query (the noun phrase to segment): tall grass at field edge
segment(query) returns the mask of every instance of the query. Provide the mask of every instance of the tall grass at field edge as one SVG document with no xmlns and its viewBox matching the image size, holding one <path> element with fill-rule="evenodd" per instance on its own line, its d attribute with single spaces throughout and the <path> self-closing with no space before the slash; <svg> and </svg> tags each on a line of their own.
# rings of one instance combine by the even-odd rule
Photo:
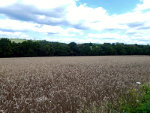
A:
<svg viewBox="0 0 150 113">
<path fill-rule="evenodd" d="M 129 90 L 119 98 L 118 97 L 117 104 L 117 105 L 112 104 L 114 103 L 104 103 L 102 107 L 100 108 L 101 110 L 99 111 L 99 108 L 96 106 L 95 105 L 92 109 L 92 111 L 88 112 L 90 111 L 86 109 L 81 111 L 83 112 L 81 113 L 88 113 L 92 112 L 93 113 L 98 113 L 100 112 L 105 113 L 103 112 L 108 113 L 150 113 L 150 84 L 146 84 L 142 85 L 139 85 L 139 87 L 137 89 L 133 88 Z"/>
</svg>

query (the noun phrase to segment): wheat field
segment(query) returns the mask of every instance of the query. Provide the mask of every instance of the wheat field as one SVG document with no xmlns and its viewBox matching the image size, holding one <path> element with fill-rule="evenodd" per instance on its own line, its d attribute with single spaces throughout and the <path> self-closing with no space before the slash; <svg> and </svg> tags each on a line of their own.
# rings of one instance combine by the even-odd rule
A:
<svg viewBox="0 0 150 113">
<path fill-rule="evenodd" d="M 102 105 L 107 102 L 111 102 L 116 105 L 116 99 L 120 96 L 125 93 L 126 89 L 129 89 L 137 87 L 136 81 L 142 83 L 149 82 L 150 78 L 150 56 L 94 56 L 92 57 L 39 57 L 17 58 L 4 58 L 0 59 L 0 113 L 63 113 L 82 113 L 83 111 L 89 113 L 96 112 L 106 113 L 105 109 L 103 109 Z M 99 108 L 95 110 L 95 108 Z"/>
</svg>

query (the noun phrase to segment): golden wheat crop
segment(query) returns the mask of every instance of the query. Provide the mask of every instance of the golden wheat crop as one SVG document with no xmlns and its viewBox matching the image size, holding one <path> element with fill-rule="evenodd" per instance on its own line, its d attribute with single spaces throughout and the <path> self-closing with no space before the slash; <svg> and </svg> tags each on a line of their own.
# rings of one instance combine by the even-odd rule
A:
<svg viewBox="0 0 150 113">
<path fill-rule="evenodd" d="M 144 83 L 149 81 L 150 75 L 150 56 L 97 56 L 95 57 L 51 57 L 15 58 L 4 58 L 0 59 L 0 112 L 5 113 L 75 113 L 79 113 L 86 109 L 88 110 L 85 112 L 91 112 L 90 110 L 94 106 L 98 106 L 98 112 L 105 112 L 103 108 L 102 109 L 102 104 L 106 102 L 112 102 L 117 105 L 116 100 L 125 90 L 125 89 L 129 89 L 137 86 L 136 82 Z"/>
</svg>

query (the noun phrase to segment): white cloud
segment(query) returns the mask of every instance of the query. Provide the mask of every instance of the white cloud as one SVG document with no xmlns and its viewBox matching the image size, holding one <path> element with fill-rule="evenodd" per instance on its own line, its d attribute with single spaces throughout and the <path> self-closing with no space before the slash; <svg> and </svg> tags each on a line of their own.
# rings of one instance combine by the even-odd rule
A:
<svg viewBox="0 0 150 113">
<path fill-rule="evenodd" d="M 98 34 L 88 34 L 88 38 L 100 40 L 104 43 L 109 43 L 107 42 L 112 43 L 113 43 L 119 42 L 124 43 L 122 42 L 127 43 L 128 39 L 128 36 L 124 34 L 120 35 L 122 34 L 114 33 L 98 33 L 100 34 L 96 33 Z"/>
<path fill-rule="evenodd" d="M 47 33 L 45 34 L 52 33 L 57 33 L 55 34 L 62 32 L 63 32 L 63 28 L 59 26 L 52 26 L 48 25 L 44 25 L 41 27 L 37 27 L 34 29 L 32 29 L 36 32 Z M 40 26 L 40 25 L 39 24 L 39 26 Z"/>
<path fill-rule="evenodd" d="M 66 28 L 68 29 L 64 29 L 62 33 L 61 32 L 60 36 L 76 36 L 81 35 L 79 36 L 83 35 L 83 34 L 82 30 L 77 29 L 73 28 Z"/>
<path fill-rule="evenodd" d="M 3 7 L 11 5 L 17 3 L 18 0 L 0 0 L 0 7 Z"/>
<path fill-rule="evenodd" d="M 10 30 L 19 31 L 23 31 L 34 30 L 35 28 L 38 24 L 35 24 L 26 22 L 22 22 L 17 20 L 7 19 L 0 19 L 0 29 Z"/>
<path fill-rule="evenodd" d="M 36 7 L 40 9 L 50 9 L 60 7 L 64 7 L 65 6 L 66 7 L 72 5 L 76 4 L 75 3 L 75 1 L 73 0 L 22 0 L 22 2 L 21 3 L 25 5 L 31 5 Z"/>
<path fill-rule="evenodd" d="M 0 38 L 13 38 L 26 39 L 32 39 L 30 36 L 22 32 L 6 32 L 0 31 Z"/>
<path fill-rule="evenodd" d="M 137 5 L 138 6 L 134 9 L 137 11 L 145 10 L 150 9 L 150 0 L 141 0 L 141 3 Z"/>
<path fill-rule="evenodd" d="M 116 33 L 103 33 L 95 34 L 91 33 L 87 35 L 89 36 L 87 37 L 92 37 L 101 39 L 102 38 L 110 38 L 112 39 L 117 38 L 115 39 L 120 38 L 121 38 L 121 35 L 120 35 Z"/>
<path fill-rule="evenodd" d="M 137 7 L 131 12 L 115 15 L 109 15 L 105 9 L 101 7 L 93 8 L 89 7 L 85 4 L 77 6 L 77 0 L 0 0 L 0 14 L 6 15 L 7 19 L 0 19 L 0 30 L 2 34 L 6 33 L 15 36 L 14 33 L 18 32 L 24 36 L 26 31 L 31 31 L 39 33 L 46 35 L 45 39 L 50 40 L 55 40 L 67 42 L 71 41 L 82 42 L 100 42 L 98 43 L 105 42 L 123 42 L 130 43 L 141 42 L 138 40 L 149 40 L 150 33 L 150 11 L 142 12 L 146 9 L 150 9 L 150 0 L 141 0 L 141 3 L 137 5 Z M 84 37 L 80 39 L 75 39 L 74 37 Z M 48 38 L 49 34 L 52 34 L 50 35 L 55 38 Z M 96 32 L 92 34 L 88 32 L 91 31 L 90 30 Z M 103 37 L 103 41 L 99 40 Z M 61 38 L 56 37 L 62 37 Z"/>
<path fill-rule="evenodd" d="M 74 5 L 73 7 L 69 7 L 68 10 L 67 8 L 68 12 L 66 15 L 66 19 L 71 23 L 74 24 L 87 23 L 92 22 L 90 23 L 99 22 L 104 19 L 108 17 L 106 11 L 106 10 L 101 7 L 95 8 L 91 8 L 85 5 L 82 5 L 78 6 Z"/>
<path fill-rule="evenodd" d="M 150 42 L 149 38 L 145 35 L 137 34 L 129 36 L 126 34 L 110 33 L 98 33 L 100 34 L 96 33 L 98 34 L 88 34 L 87 39 L 92 41 L 89 42 L 92 42 L 97 43 L 97 42 L 101 43 L 99 42 L 104 43 L 117 43 L 115 42 L 130 44 L 147 44 L 147 42 L 145 41 L 149 40 L 148 43 Z"/>
<path fill-rule="evenodd" d="M 16 20 L 8 19 L 0 19 L 0 26 L 1 24 L 0 29 L 2 29 L 7 31 L 11 30 L 16 31 L 23 31 L 21 32 L 26 31 L 31 31 L 45 33 L 51 32 L 54 33 L 62 32 L 63 30 L 63 28 L 59 26 L 58 26 L 42 25 L 34 23 L 20 21 Z"/>
<path fill-rule="evenodd" d="M 30 21 L 40 24 L 55 25 L 59 25 L 70 26 L 81 29 L 84 28 L 94 26 L 94 23 L 101 22 L 109 17 L 106 10 L 101 7 L 95 8 L 91 8 L 85 5 L 83 5 L 77 6 L 75 0 L 32 0 L 18 0 L 18 2 L 10 4 L 9 5 L 11 6 L 8 6 L 0 7 L 0 13 L 7 15 L 9 17 L 17 19 L 17 20 Z M 5 0 L 1 0 L 3 1 Z"/>
</svg>

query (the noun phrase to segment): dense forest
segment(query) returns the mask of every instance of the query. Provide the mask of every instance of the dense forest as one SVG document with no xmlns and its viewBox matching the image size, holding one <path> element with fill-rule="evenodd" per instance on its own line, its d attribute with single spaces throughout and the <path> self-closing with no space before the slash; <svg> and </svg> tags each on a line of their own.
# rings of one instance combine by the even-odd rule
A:
<svg viewBox="0 0 150 113">
<path fill-rule="evenodd" d="M 27 40 L 20 43 L 17 43 L 6 38 L 1 38 L 0 41 L 0 57 L 24 57 L 43 56 L 90 56 L 109 55 L 150 55 L 150 45 L 142 45 L 132 44 L 132 45 L 120 43 L 111 43 L 113 44 L 107 43 L 102 44 L 88 43 L 78 44 L 74 42 L 72 42 L 68 44 L 56 42 L 41 41 L 37 41 Z"/>
</svg>

